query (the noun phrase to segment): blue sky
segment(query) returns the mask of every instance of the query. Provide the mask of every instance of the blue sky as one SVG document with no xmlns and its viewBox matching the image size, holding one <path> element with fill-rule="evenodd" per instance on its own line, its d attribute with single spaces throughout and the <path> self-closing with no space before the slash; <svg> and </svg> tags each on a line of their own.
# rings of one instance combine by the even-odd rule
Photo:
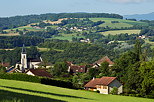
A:
<svg viewBox="0 0 154 102">
<path fill-rule="evenodd" d="M 0 17 L 12 16 L 21 15 L 35 14 L 52 13 L 71 12 L 89 12 L 106 13 L 115 13 L 123 15 L 132 14 L 144 14 L 154 12 L 154 0 L 0 0 Z"/>
</svg>

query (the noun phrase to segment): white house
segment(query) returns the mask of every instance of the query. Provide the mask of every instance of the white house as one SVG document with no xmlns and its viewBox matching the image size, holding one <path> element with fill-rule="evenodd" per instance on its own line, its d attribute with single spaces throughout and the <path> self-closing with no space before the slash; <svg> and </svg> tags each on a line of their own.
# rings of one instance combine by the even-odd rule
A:
<svg viewBox="0 0 154 102">
<path fill-rule="evenodd" d="M 119 94 L 123 93 L 123 85 L 118 81 L 116 77 L 104 77 L 100 78 L 94 78 L 90 81 L 84 86 L 86 90 L 97 91 L 98 91 L 102 94 L 110 94 L 114 87 L 116 87 L 118 90 L 117 94 Z"/>
</svg>

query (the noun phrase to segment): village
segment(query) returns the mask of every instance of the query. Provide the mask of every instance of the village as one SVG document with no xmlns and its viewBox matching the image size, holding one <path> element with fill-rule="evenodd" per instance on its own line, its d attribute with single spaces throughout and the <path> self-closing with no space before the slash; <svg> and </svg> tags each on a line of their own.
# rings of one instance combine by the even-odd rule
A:
<svg viewBox="0 0 154 102">
<path fill-rule="evenodd" d="M 20 62 L 16 63 L 16 65 L 10 67 L 9 63 L 0 63 L 0 65 L 6 68 L 6 72 L 9 73 L 24 73 L 28 75 L 34 76 L 38 76 L 52 78 L 53 76 L 48 72 L 47 71 L 48 67 L 49 68 L 55 67 L 53 65 L 49 64 L 46 65 L 44 69 L 43 67 L 44 67 L 42 58 L 41 57 L 36 59 L 34 58 L 27 58 L 27 54 L 25 46 L 23 45 L 21 54 L 21 58 Z M 94 78 L 92 79 L 84 85 L 84 89 L 87 90 L 95 91 L 99 91 L 99 93 L 104 94 L 110 94 L 113 90 L 115 87 L 117 90 L 117 94 L 121 94 L 123 91 L 123 87 L 122 83 L 119 82 L 116 77 L 110 77 L 104 76 L 100 78 Z M 98 69 L 104 61 L 110 64 L 107 66 L 111 67 L 115 64 L 108 58 L 108 56 L 106 56 L 101 59 L 97 61 L 92 64 L 84 65 L 76 65 L 71 62 L 68 61 L 66 62 L 68 67 L 67 72 L 71 74 L 72 75 L 76 75 L 76 73 L 86 73 L 88 72 L 90 68 L 94 68 Z"/>
</svg>

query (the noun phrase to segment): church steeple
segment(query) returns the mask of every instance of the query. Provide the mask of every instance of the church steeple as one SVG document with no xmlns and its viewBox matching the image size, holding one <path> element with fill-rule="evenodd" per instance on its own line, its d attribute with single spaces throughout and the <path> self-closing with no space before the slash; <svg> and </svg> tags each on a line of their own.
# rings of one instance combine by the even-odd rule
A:
<svg viewBox="0 0 154 102">
<path fill-rule="evenodd" d="M 25 54 L 26 54 L 26 49 L 24 44 L 23 43 L 22 52 L 20 53 Z"/>
<path fill-rule="evenodd" d="M 23 43 L 23 45 L 21 55 L 21 67 L 20 71 L 21 69 L 23 73 L 25 69 L 29 67 L 28 66 L 27 63 L 28 65 L 27 60 L 27 56 L 26 49 L 24 45 Z"/>
</svg>

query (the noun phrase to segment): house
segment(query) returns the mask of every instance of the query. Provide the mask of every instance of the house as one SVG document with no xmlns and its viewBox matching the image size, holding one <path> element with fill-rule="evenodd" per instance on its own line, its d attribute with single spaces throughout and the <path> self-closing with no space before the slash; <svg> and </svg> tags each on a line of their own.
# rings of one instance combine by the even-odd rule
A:
<svg viewBox="0 0 154 102">
<path fill-rule="evenodd" d="M 114 87 L 118 88 L 118 90 L 117 94 L 121 94 L 123 91 L 123 85 L 118 81 L 116 77 L 104 77 L 100 78 L 94 78 L 85 85 L 84 87 L 86 90 L 97 91 L 98 91 L 102 94 L 110 94 Z"/>
<path fill-rule="evenodd" d="M 87 69 L 85 65 L 79 66 L 75 65 L 71 65 L 70 67 L 69 65 L 68 72 L 71 73 L 86 73 L 87 71 Z"/>
<path fill-rule="evenodd" d="M 19 69 L 21 72 L 24 72 L 29 69 L 35 69 L 39 67 L 39 65 L 42 61 L 42 59 L 40 58 L 27 58 L 27 53 L 25 48 L 23 44 L 21 55 L 21 61 L 16 64 L 15 68 Z"/>
<path fill-rule="evenodd" d="M 100 65 L 104 62 L 108 62 L 110 67 L 113 66 L 114 62 L 111 61 L 108 56 L 106 56 L 97 61 L 93 63 L 95 65 L 93 66 L 94 68 L 97 67 L 102 66 Z"/>
<path fill-rule="evenodd" d="M 6 68 L 6 69 L 9 68 L 10 64 L 11 63 L 2 63 L 4 62 L 0 63 L 0 66 L 2 66 Z"/>
<path fill-rule="evenodd" d="M 26 73 L 26 74 L 34 76 L 38 76 L 51 78 L 52 77 L 51 74 L 46 71 L 47 70 L 41 69 L 29 69 Z"/>
</svg>

